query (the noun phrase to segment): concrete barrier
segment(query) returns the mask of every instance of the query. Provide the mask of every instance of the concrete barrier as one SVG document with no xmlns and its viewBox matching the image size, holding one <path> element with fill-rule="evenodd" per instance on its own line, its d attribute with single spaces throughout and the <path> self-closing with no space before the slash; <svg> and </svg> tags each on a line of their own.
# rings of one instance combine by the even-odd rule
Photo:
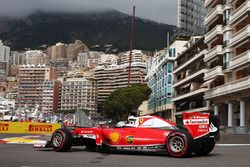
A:
<svg viewBox="0 0 250 167">
<path fill-rule="evenodd" d="M 56 124 L 42 123 L 24 122 L 0 122 L 0 133 L 14 133 L 31 134 L 52 134 L 55 129 L 61 128 L 61 124 L 57 123 Z"/>
</svg>

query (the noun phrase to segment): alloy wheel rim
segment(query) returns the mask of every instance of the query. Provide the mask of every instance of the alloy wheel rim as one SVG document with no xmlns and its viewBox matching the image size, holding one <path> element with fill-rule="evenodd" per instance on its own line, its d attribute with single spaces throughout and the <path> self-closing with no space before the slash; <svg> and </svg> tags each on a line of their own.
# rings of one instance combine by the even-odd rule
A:
<svg viewBox="0 0 250 167">
<path fill-rule="evenodd" d="M 61 144 L 63 140 L 63 137 L 61 133 L 56 133 L 54 136 L 53 140 L 53 144 L 55 147 L 59 147 Z"/>
<path fill-rule="evenodd" d="M 171 138 L 169 142 L 170 147 L 171 151 L 176 152 L 174 153 L 178 153 L 182 152 L 185 146 L 185 142 L 184 142 L 183 138 L 182 138 L 178 136 L 175 136 Z"/>
</svg>

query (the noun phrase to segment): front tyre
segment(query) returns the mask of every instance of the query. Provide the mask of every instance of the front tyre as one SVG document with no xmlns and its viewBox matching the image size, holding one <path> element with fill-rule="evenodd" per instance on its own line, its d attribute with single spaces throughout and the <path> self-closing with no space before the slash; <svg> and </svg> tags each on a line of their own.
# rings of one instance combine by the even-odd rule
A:
<svg viewBox="0 0 250 167">
<path fill-rule="evenodd" d="M 175 157 L 186 157 L 190 155 L 191 153 L 191 145 L 192 141 L 191 137 L 187 134 L 182 132 L 173 132 L 167 137 L 166 142 L 166 147 L 169 155 Z"/>
<path fill-rule="evenodd" d="M 54 151 L 59 152 L 65 152 L 69 150 L 71 148 L 72 142 L 73 139 L 69 130 L 63 128 L 61 129 L 57 129 L 52 135 L 51 141 L 52 145 Z"/>
</svg>

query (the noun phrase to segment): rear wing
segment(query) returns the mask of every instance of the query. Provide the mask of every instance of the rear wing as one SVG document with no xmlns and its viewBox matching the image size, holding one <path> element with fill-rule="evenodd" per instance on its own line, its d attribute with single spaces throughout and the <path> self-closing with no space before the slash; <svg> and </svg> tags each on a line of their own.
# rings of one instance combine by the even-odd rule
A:
<svg viewBox="0 0 250 167">
<path fill-rule="evenodd" d="M 219 129 L 218 118 L 215 116 L 208 113 L 190 112 L 192 113 L 183 113 L 183 123 L 186 128 L 192 136 L 195 139 L 208 135 L 212 137 L 217 137 L 219 133 Z"/>
</svg>

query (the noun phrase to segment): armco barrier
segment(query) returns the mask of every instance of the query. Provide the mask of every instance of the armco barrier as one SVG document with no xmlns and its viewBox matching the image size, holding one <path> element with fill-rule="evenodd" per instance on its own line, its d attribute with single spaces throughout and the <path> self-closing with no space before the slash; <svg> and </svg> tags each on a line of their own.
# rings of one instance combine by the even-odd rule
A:
<svg viewBox="0 0 250 167">
<path fill-rule="evenodd" d="M 0 122 L 0 133 L 16 133 L 33 134 L 50 134 L 55 130 L 59 128 L 61 128 L 61 124 L 57 123 L 56 124 L 42 123 L 24 122 Z"/>
</svg>

